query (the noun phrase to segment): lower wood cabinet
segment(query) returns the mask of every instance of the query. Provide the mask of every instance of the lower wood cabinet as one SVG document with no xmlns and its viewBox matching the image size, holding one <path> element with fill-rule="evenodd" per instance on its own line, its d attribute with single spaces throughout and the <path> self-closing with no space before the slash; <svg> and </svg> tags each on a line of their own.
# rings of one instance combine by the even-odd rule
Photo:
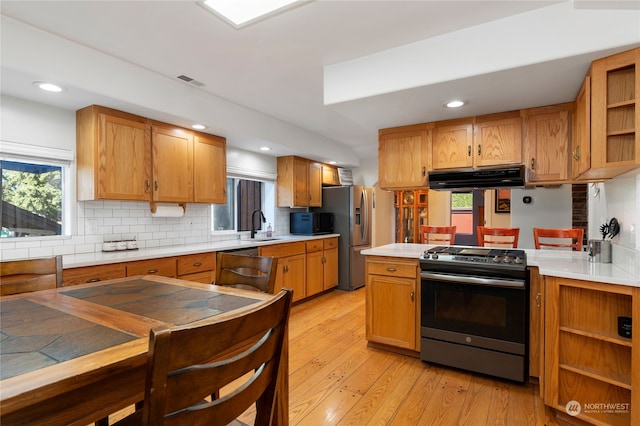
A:
<svg viewBox="0 0 640 426">
<path fill-rule="evenodd" d="M 168 258 L 161 258 L 128 262 L 126 264 L 126 276 L 145 275 L 156 275 L 175 278 L 177 274 L 176 260 L 173 256 Z"/>
<path fill-rule="evenodd" d="M 202 253 L 180 256 L 176 258 L 177 262 L 177 278 L 207 284 L 212 284 L 215 278 L 216 260 L 216 252 L 205 252 L 207 253 Z"/>
<path fill-rule="evenodd" d="M 419 351 L 419 274 L 420 268 L 418 259 L 413 259 L 382 257 L 375 256 L 366 258 L 366 337 L 369 342 L 379 343 L 399 348 L 415 351 Z"/>
<path fill-rule="evenodd" d="M 635 323 L 640 316 L 640 288 L 554 277 L 545 277 L 545 324 L 544 403 L 562 412 L 572 409 L 577 418 L 596 424 L 627 425 L 640 425 L 640 333 L 635 332 L 632 338 L 622 337 L 618 334 L 618 316 L 633 317 Z"/>
<path fill-rule="evenodd" d="M 67 269 L 63 269 L 63 286 L 69 286 L 97 282 L 106 280 L 126 277 L 126 268 L 125 263 L 118 263 L 114 264 L 109 264 L 83 267 Z"/>
<path fill-rule="evenodd" d="M 294 242 L 296 243 L 277 244 L 260 247 L 260 256 L 271 256 L 277 259 L 278 264 L 276 278 L 275 290 L 276 292 L 283 288 L 290 288 L 294 290 L 293 297 L 293 301 L 298 301 L 306 297 L 306 247 L 305 242 Z"/>
<path fill-rule="evenodd" d="M 314 240 L 306 242 L 306 296 L 308 297 L 322 292 L 338 285 L 338 238 L 330 238 L 322 240 Z"/>
</svg>

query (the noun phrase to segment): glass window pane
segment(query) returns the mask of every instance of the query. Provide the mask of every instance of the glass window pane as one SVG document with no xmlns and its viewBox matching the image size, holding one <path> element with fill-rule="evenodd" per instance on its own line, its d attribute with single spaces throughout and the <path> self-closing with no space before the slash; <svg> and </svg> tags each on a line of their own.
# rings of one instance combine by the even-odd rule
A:
<svg viewBox="0 0 640 426">
<path fill-rule="evenodd" d="M 453 192 L 451 195 L 451 225 L 457 227 L 456 232 L 459 234 L 473 234 L 473 196 L 472 192 Z"/>
<path fill-rule="evenodd" d="M 227 204 L 213 204 L 213 219 L 212 229 L 215 231 L 229 231 L 235 229 L 234 218 L 235 194 L 235 179 L 231 178 L 227 178 L 227 186 L 226 190 L 227 196 Z"/>
<path fill-rule="evenodd" d="M 0 166 L 2 177 L 2 228 L 0 236 L 4 238 L 32 236 L 62 235 L 63 199 L 62 166 L 2 160 Z"/>
</svg>

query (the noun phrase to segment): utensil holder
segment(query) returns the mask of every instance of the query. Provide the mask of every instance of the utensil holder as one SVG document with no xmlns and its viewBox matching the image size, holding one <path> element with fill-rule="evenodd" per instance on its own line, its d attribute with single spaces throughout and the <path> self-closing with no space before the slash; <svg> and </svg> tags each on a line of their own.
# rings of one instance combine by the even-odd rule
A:
<svg viewBox="0 0 640 426">
<path fill-rule="evenodd" d="M 605 240 L 588 240 L 588 246 L 589 262 L 596 263 L 612 263 L 611 246 L 611 241 Z"/>
</svg>

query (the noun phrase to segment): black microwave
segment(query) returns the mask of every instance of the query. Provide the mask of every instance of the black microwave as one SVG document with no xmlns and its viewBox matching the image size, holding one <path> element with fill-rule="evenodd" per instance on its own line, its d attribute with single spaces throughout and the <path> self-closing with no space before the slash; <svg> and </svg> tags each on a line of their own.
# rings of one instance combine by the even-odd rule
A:
<svg viewBox="0 0 640 426">
<path fill-rule="evenodd" d="M 298 235 L 308 235 L 329 234 L 334 232 L 334 214 L 327 212 L 294 212 L 290 214 L 290 233 Z"/>
</svg>

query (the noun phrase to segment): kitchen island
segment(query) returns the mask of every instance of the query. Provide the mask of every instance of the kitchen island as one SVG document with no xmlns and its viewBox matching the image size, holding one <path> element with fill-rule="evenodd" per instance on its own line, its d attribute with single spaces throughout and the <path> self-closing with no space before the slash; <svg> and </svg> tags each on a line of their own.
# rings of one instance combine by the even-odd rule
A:
<svg viewBox="0 0 640 426">
<path fill-rule="evenodd" d="M 618 331 L 618 317 L 640 318 L 640 273 L 637 268 L 637 254 L 631 251 L 614 253 L 614 264 L 589 263 L 587 253 L 552 250 L 525 250 L 530 274 L 529 305 L 529 375 L 540 380 L 541 396 L 546 404 L 560 413 L 566 413 L 569 401 L 581 403 L 582 413 L 569 413 L 592 424 L 640 424 L 640 350 L 640 334 L 622 336 Z M 367 261 L 367 338 L 370 345 L 416 356 L 420 355 L 420 254 L 434 246 L 418 244 L 390 244 L 364 251 Z M 617 410 L 610 410 L 599 404 L 615 404 Z"/>
</svg>

